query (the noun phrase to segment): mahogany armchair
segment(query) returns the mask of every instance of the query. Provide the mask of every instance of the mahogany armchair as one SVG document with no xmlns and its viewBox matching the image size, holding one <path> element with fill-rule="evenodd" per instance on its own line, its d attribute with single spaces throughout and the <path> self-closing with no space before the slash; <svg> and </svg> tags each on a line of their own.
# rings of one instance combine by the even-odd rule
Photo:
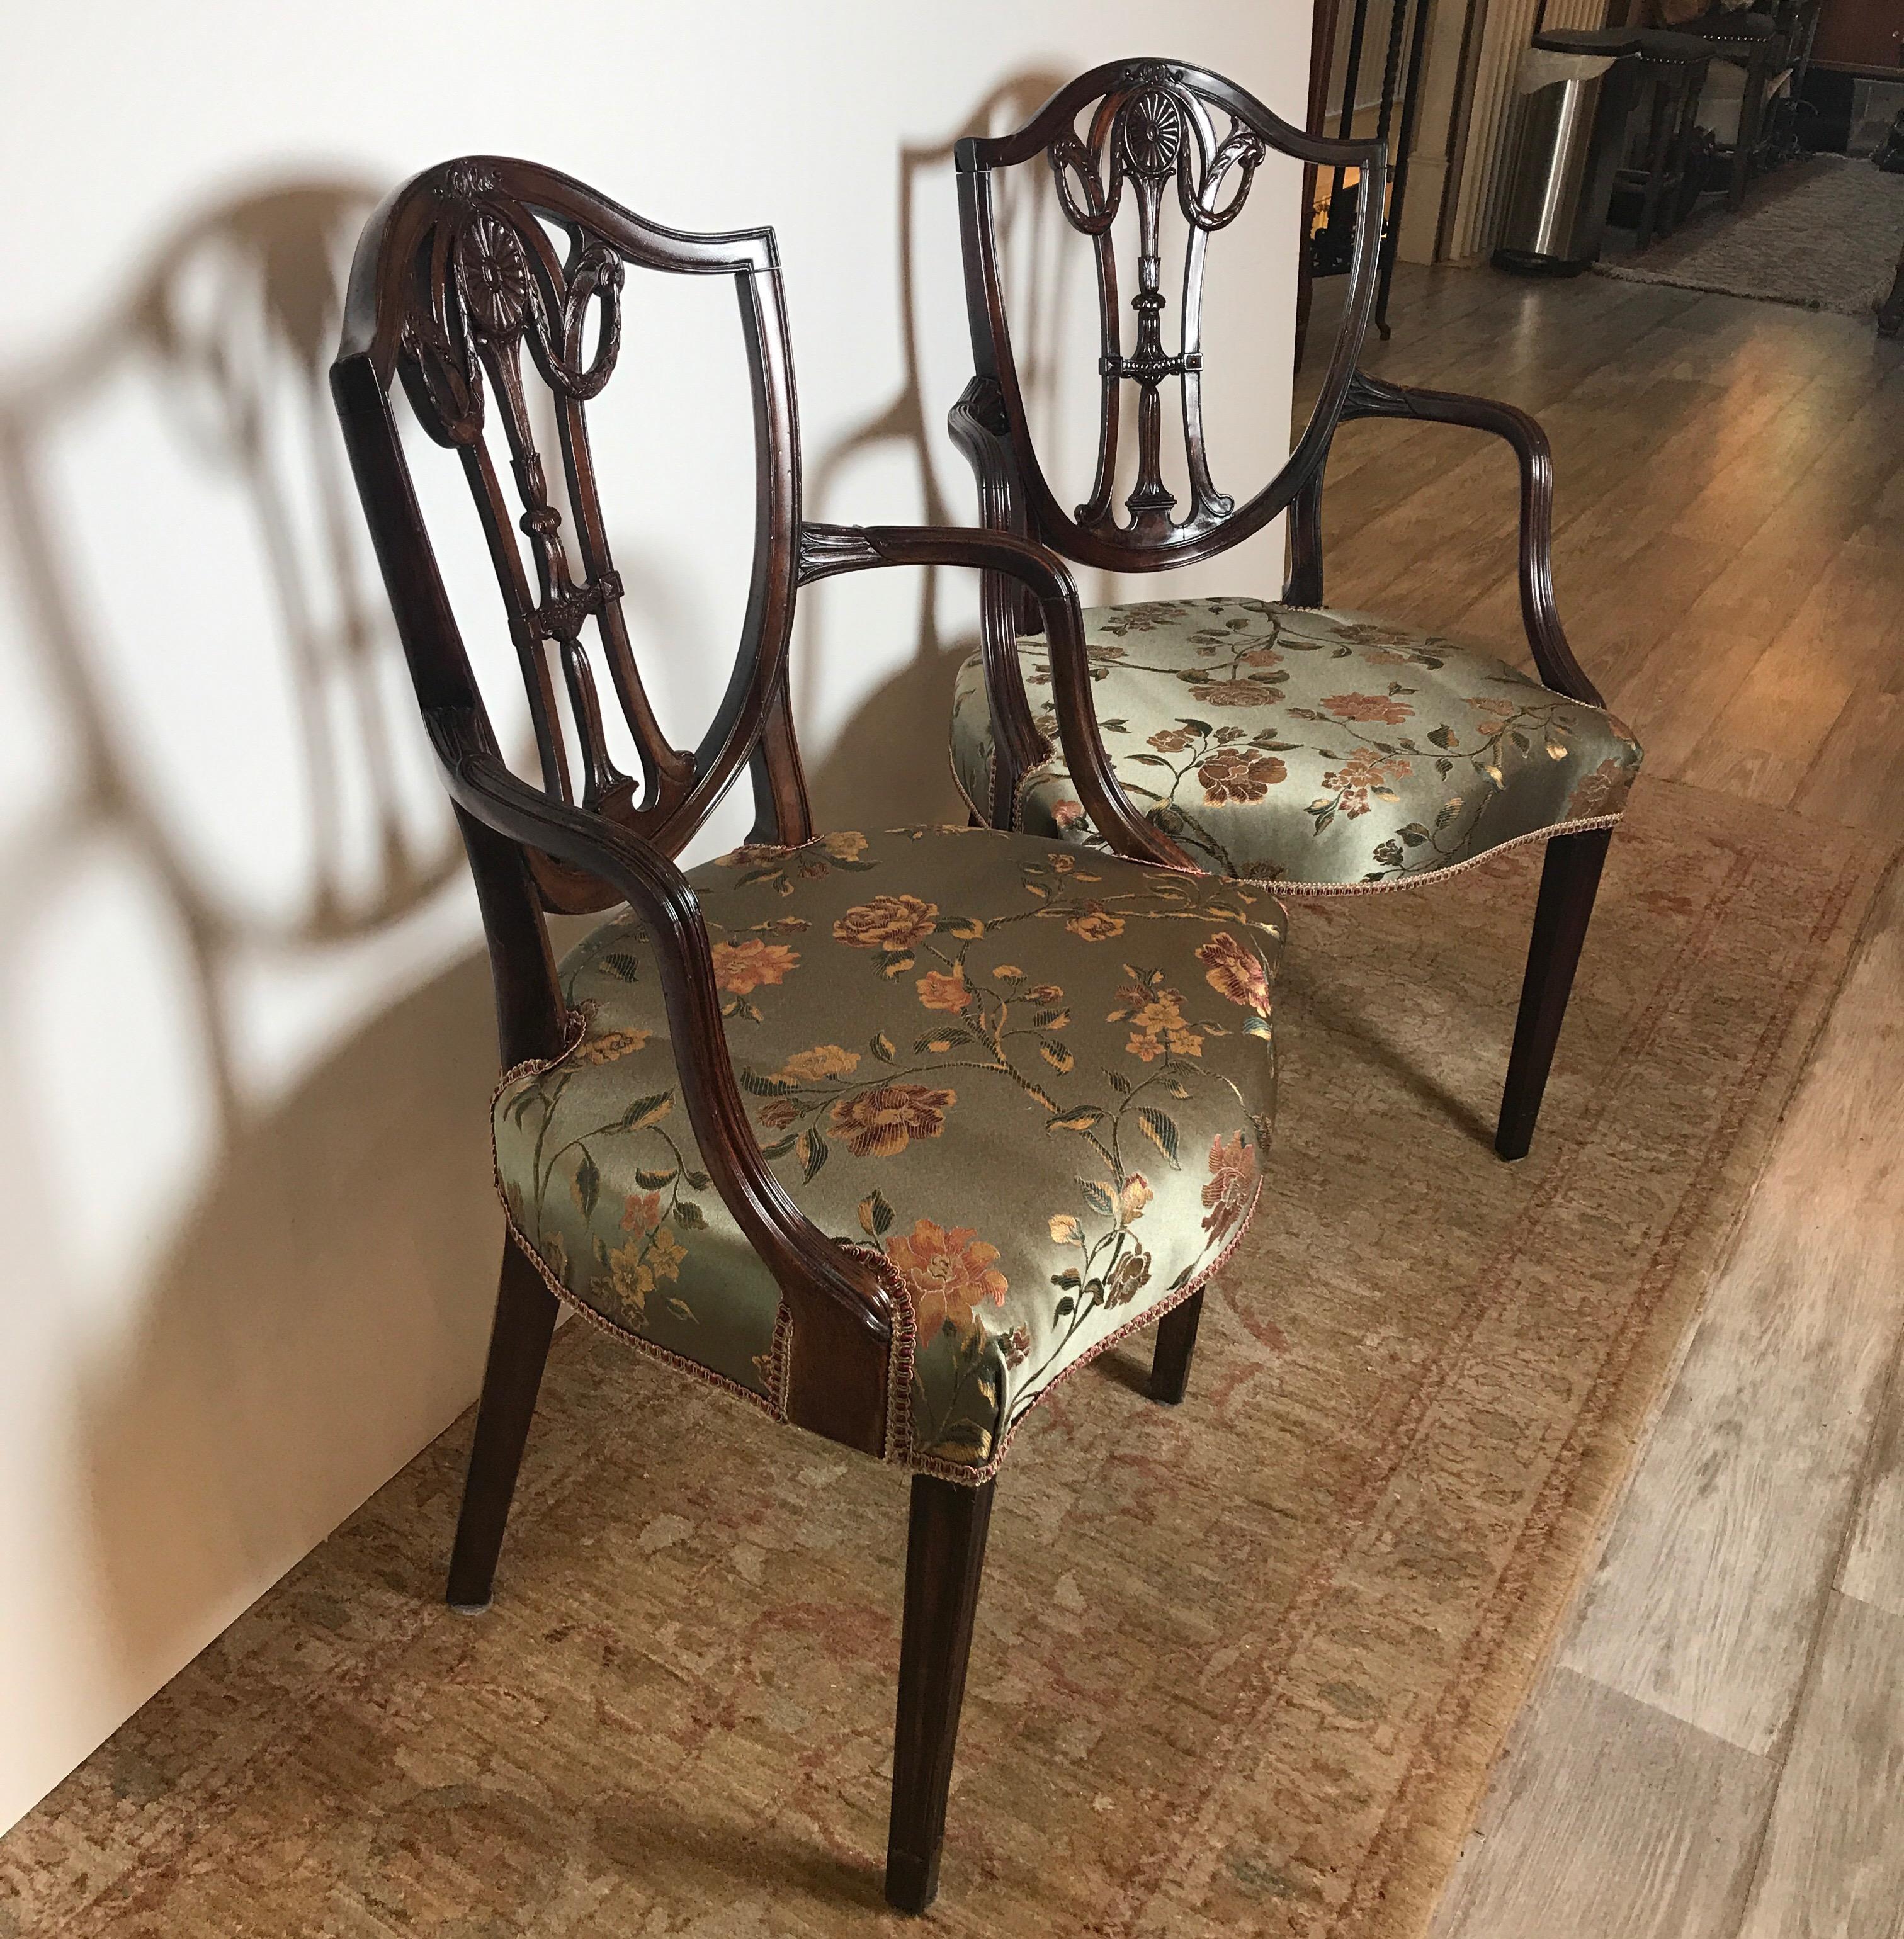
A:
<svg viewBox="0 0 1904 1939">
<path fill-rule="evenodd" d="M 1160 1319 L 1152 1392 L 1182 1397 L 1203 1284 L 1236 1244 L 1254 1207 L 1273 1088 L 1268 1012 L 1281 913 L 1269 892 L 989 829 L 926 828 L 814 836 L 788 699 L 787 644 L 798 589 L 825 575 L 900 564 L 978 566 L 1023 589 L 1049 638 L 1082 652 L 1077 596 L 1062 563 L 1010 534 L 811 525 L 801 518 L 795 395 L 772 232 L 688 236 L 647 222 L 560 175 L 518 161 L 471 157 L 431 169 L 398 189 L 372 218 L 357 251 L 332 388 L 419 701 L 465 842 L 492 964 L 504 1075 L 493 1103 L 497 1181 L 507 1217 L 498 1299 L 447 1593 L 459 1609 L 486 1607 L 559 1304 L 647 1355 L 790 1423 L 912 1473 L 886 1895 L 912 1912 L 932 1900 L 995 1477 L 1018 1426 L 1052 1384 L 1132 1329 Z M 615 373 L 629 268 L 729 279 L 737 294 L 752 390 L 757 477 L 750 600 L 727 695 L 697 747 L 678 750 L 661 733 L 632 653 L 589 440 L 588 407 Z M 521 778 L 504 759 L 440 575 L 391 402 L 398 380 L 422 429 L 457 458 L 474 498 L 535 729 L 535 775 Z M 674 858 L 745 769 L 757 817 L 746 846 L 684 872 Z M 539 382 L 553 410 L 568 515 L 553 504 L 526 394 Z M 559 966 L 544 924 L 550 910 L 604 918 Z M 1086 776 L 1090 811 L 1135 847 L 1123 803 Z M 603 729 L 605 707 L 619 706 L 638 757 L 622 772 Z"/>
<path fill-rule="evenodd" d="M 1552 476 L 1548 442 L 1534 419 L 1509 404 L 1377 382 L 1356 369 L 1375 291 L 1386 169 L 1378 142 L 1325 140 L 1296 129 L 1232 81 L 1185 63 L 1144 59 L 1108 63 L 1068 84 L 1016 134 L 961 141 L 955 151 L 975 378 L 952 412 L 950 429 L 976 472 L 982 523 L 1089 567 L 1149 574 L 1212 559 L 1290 512 L 1292 563 L 1283 597 L 1165 600 L 1086 610 L 1083 643 L 1047 634 L 1013 584 L 994 572 L 981 583 L 981 650 L 959 674 L 952 720 L 952 765 L 976 820 L 1176 867 L 1193 866 L 1298 896 L 1366 893 L 1431 882 L 1516 842 L 1546 841 L 1546 862 L 1495 1144 L 1504 1158 L 1528 1151 L 1609 842 L 1641 755 L 1576 662 L 1554 608 L 1551 565 Z M 1360 417 L 1425 420 L 1491 431 L 1511 445 L 1520 464 L 1520 605 L 1537 679 L 1415 629 L 1324 606 L 1320 507 L 1324 469 L 1337 424 Z M 1310 421 L 1279 472 L 1241 504 L 1216 487 L 1204 445 L 1200 311 L 1208 244 L 1241 212 L 1257 169 L 1271 151 L 1310 163 L 1359 170 L 1357 230 L 1344 317 Z M 1072 510 L 1059 504 L 1035 448 L 1014 355 L 993 213 L 994 175 L 1043 163 L 1066 222 L 1091 240 L 1101 325 L 1100 443 L 1090 497 Z M 1175 383 L 1190 504 L 1181 511 L 1162 475 L 1162 388 Z M 1167 200 L 1184 234 L 1176 346 L 1165 343 L 1162 230 Z M 1116 223 L 1127 190 L 1135 206 L 1135 330 L 1125 336 Z M 1112 504 L 1129 386 L 1135 386 L 1135 476 L 1120 519 Z M 1034 711 L 1027 687 L 1049 686 L 1050 704 Z"/>
</svg>

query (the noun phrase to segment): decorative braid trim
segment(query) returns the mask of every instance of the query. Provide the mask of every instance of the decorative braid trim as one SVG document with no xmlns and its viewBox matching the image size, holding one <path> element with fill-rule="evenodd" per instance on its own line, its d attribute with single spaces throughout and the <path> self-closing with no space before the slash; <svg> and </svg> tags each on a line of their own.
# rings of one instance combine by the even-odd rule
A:
<svg viewBox="0 0 1904 1939">
<path fill-rule="evenodd" d="M 1098 1341 L 1037 1392 L 1000 1439 L 989 1461 L 980 1468 L 942 1460 L 928 1455 L 911 1455 L 904 1463 L 912 1471 L 976 1488 L 995 1478 L 1019 1430 L 1049 1395 L 1070 1377 L 1123 1340 L 1151 1325 L 1201 1292 L 1229 1261 L 1250 1226 L 1262 1197 L 1263 1183 L 1260 1172 L 1257 1189 L 1235 1232 L 1216 1258 L 1190 1282 Z"/>
<path fill-rule="evenodd" d="M 869 1265 L 889 1295 L 894 1317 L 894 1331 L 888 1356 L 888 1388 L 884 1460 L 903 1466 L 909 1465 L 912 1445 L 912 1380 L 916 1351 L 916 1314 L 903 1280 L 886 1255 L 876 1247 L 838 1240 L 843 1252 Z"/>
<path fill-rule="evenodd" d="M 1248 877 L 1252 885 L 1269 890 L 1278 899 L 1307 899 L 1406 890 L 1440 882 L 1507 851 L 1534 842 L 1543 842 L 1555 836 L 1611 829 L 1619 825 L 1623 814 L 1615 814 L 1568 819 L 1494 844 L 1475 855 L 1446 866 L 1377 882 L 1315 883 Z M 1021 833 L 1024 801 L 1031 785 L 1058 772 L 1055 762 L 1048 761 L 1027 771 L 1015 792 L 1012 832 Z M 949 752 L 948 759 L 955 787 L 970 811 L 983 825 L 989 825 L 986 811 L 973 803 Z M 995 752 L 987 753 L 988 781 L 995 775 Z M 1214 876 L 1214 870 L 1198 872 Z"/>
</svg>

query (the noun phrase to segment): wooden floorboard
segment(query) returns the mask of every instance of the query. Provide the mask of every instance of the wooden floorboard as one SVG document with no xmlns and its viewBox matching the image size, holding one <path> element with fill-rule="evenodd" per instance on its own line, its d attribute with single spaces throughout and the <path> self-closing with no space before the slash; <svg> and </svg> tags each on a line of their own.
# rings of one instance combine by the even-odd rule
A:
<svg viewBox="0 0 1904 1939">
<path fill-rule="evenodd" d="M 1904 1618 L 1904 1344 L 1893 1365 L 1864 1476 L 1856 1521 L 1838 1573 L 1837 1586 L 1842 1592 L 1899 1618 Z M 1900 1819 L 1900 1837 L 1904 1837 L 1904 1819 Z"/>
<path fill-rule="evenodd" d="M 1502 1762 L 1490 1801 L 1439 1907 L 1433 1939 L 1732 1939 L 1741 1916 L 1778 1773 L 1770 1763 L 1569 1672 L 1548 1677 Z"/>
<path fill-rule="evenodd" d="M 1843 1596 L 1833 1597 L 1822 1630 L 1817 1664 L 1780 1784 L 1741 1934 L 1743 1939 L 1904 1939 L 1904 1618 Z"/>
<path fill-rule="evenodd" d="M 1904 1939 L 1904 887 L 1893 880 L 1820 1043 L 1569 1632 L 1522 1721 L 1439 1913 L 1435 1939 Z M 1394 380 L 1505 397 L 1541 418 L 1555 451 L 1556 588 L 1580 660 L 1647 746 L 1647 770 L 1904 842 L 1904 345 L 1876 339 L 1868 321 L 1591 278 L 1563 285 L 1405 266 L 1396 284 L 1394 342 L 1369 349 L 1365 367 Z M 1325 498 L 1330 599 L 1433 627 L 1525 663 L 1513 567 L 1512 473 L 1473 437 L 1422 425 L 1345 427 Z"/>
<path fill-rule="evenodd" d="M 1904 1271 L 1904 1209 L 1898 1205 L 1899 1151 L 1904 1149 L 1904 1039 L 1896 1024 L 1904 971 L 1904 878 L 1893 877 L 1785 1122 L 1672 1393 L 1647 1444 L 1561 1655 L 1564 1665 L 1755 1754 L 1774 1750 L 1790 1727 L 1822 1607 L 1854 1517 L 1858 1488 L 1899 1335 Z"/>
</svg>

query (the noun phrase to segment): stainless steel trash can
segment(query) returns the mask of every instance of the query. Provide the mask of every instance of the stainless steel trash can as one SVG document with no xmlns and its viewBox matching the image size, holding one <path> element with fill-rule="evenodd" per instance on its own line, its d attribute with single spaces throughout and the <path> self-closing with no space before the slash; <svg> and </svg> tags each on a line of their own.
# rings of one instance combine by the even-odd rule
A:
<svg viewBox="0 0 1904 1939">
<path fill-rule="evenodd" d="M 1524 58 L 1519 84 L 1527 99 L 1515 158 L 1502 242 L 1491 257 L 1495 266 L 1515 273 L 1567 275 L 1584 272 L 1600 252 L 1618 160 L 1617 143 L 1632 96 L 1638 41 L 1631 33 L 1556 31 L 1537 35 Z"/>
</svg>

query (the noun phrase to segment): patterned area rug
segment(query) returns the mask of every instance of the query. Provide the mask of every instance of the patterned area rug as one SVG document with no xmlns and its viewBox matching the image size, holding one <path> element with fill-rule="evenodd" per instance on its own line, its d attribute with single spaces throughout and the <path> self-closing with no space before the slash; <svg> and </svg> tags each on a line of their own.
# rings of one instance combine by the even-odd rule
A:
<svg viewBox="0 0 1904 1939">
<path fill-rule="evenodd" d="M 1264 1209 L 1210 1303 L 1190 1399 L 1172 1411 L 1138 1394 L 1147 1335 L 1071 1383 L 1027 1431 L 1000 1484 L 935 1930 L 966 1935 L 1418 1935 L 1703 1295 L 1874 895 L 1882 858 L 1863 836 L 1644 779 L 1613 857 L 1535 1154 L 1510 1168 L 1488 1149 L 1539 857 L 1505 856 L 1442 887 L 1298 906 L 1281 1019 L 1285 1103 Z M 903 1479 L 767 1423 L 573 1327 L 559 1338 L 493 1612 L 458 1619 L 437 1602 L 468 1422 L 424 1453 L 0 1843 L 0 1932 L 11 1939 L 195 1934 L 800 1939 L 915 1930 L 879 1899 L 903 1549 Z"/>
<path fill-rule="evenodd" d="M 1597 273 L 1618 279 L 1707 291 L 1855 315 L 1873 312 L 1890 287 L 1904 242 L 1904 176 L 1885 173 L 1866 160 L 1819 154 L 1791 164 L 1749 190 L 1746 205 L 1735 214 L 1716 198 L 1671 236 L 1640 256 L 1610 231 L 1607 254 L 1593 266 Z"/>
</svg>

